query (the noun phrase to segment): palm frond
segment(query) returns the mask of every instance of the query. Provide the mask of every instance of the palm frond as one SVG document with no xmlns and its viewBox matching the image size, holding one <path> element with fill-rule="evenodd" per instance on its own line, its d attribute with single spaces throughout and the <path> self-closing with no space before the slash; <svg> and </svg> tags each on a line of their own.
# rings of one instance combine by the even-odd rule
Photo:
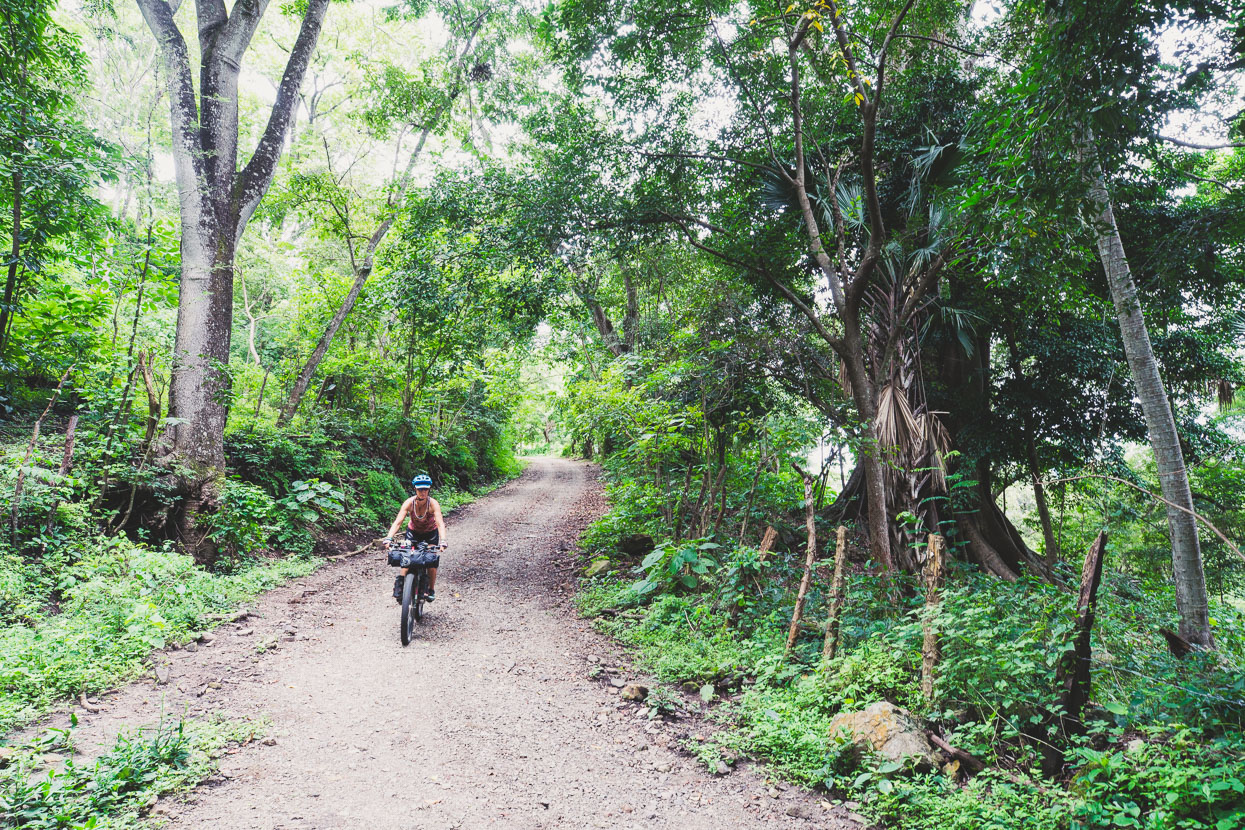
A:
<svg viewBox="0 0 1245 830">
<path fill-rule="evenodd" d="M 1221 379 L 1215 383 L 1215 389 L 1219 411 L 1225 411 L 1233 407 L 1235 400 L 1235 390 L 1233 385 L 1229 380 Z"/>
<path fill-rule="evenodd" d="M 840 183 L 836 195 L 839 211 L 842 216 L 846 230 L 851 231 L 858 231 L 867 228 L 865 214 L 863 193 L 860 185 Z"/>
<path fill-rule="evenodd" d="M 892 383 L 883 388 L 879 397 L 875 425 L 879 441 L 884 448 L 896 447 L 902 455 L 907 455 L 922 442 L 921 428 L 914 417 L 905 392 Z"/>
<path fill-rule="evenodd" d="M 790 210 L 799 211 L 798 197 L 795 190 L 786 179 L 781 171 L 771 165 L 763 168 L 761 172 L 760 198 L 762 206 L 767 209 L 780 213 Z"/>
</svg>

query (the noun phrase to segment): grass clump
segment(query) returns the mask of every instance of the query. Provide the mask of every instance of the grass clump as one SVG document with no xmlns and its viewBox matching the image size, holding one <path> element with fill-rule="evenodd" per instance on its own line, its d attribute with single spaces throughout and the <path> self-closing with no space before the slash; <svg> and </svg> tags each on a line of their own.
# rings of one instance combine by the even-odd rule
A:
<svg viewBox="0 0 1245 830">
<path fill-rule="evenodd" d="M 249 741 L 257 735 L 257 726 L 247 721 L 215 720 L 163 722 L 154 727 L 119 735 L 111 749 L 88 764 L 73 760 L 73 730 L 47 730 L 40 738 L 11 750 L 0 763 L 0 827 L 18 830 L 121 830 L 145 826 L 145 814 L 160 796 L 189 788 L 213 773 L 216 759 L 227 745 Z M 66 756 L 65 762 L 48 765 L 48 757 Z"/>
<path fill-rule="evenodd" d="M 0 735 L 32 720 L 64 698 L 104 690 L 141 672 L 145 656 L 170 642 L 185 642 L 214 624 L 213 615 L 221 614 L 284 582 L 313 572 L 318 562 L 305 556 L 254 562 L 229 573 L 212 573 L 194 564 L 190 557 L 167 548 L 149 548 L 118 537 L 106 540 L 62 576 L 62 600 L 56 613 L 34 613 L 0 627 Z"/>
</svg>

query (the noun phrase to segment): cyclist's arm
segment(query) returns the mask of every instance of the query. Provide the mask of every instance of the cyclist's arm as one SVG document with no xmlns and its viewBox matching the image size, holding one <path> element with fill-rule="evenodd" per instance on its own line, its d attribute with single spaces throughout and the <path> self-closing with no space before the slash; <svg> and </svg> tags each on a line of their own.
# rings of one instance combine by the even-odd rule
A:
<svg viewBox="0 0 1245 830">
<path fill-rule="evenodd" d="M 394 538 L 401 526 L 410 508 L 411 499 L 407 499 L 402 505 L 396 518 L 386 537 L 390 539 Z"/>
<path fill-rule="evenodd" d="M 448 547 L 448 543 L 446 526 L 442 514 L 439 503 L 434 501 L 434 517 L 438 532 L 439 543 L 444 546 Z"/>
</svg>

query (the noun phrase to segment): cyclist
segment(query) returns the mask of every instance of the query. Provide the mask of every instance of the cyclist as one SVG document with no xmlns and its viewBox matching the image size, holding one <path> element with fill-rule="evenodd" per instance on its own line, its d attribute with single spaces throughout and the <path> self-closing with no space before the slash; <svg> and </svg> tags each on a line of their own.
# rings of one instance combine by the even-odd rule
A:
<svg viewBox="0 0 1245 830">
<path fill-rule="evenodd" d="M 432 481 L 429 476 L 422 474 L 415 477 L 412 481 L 416 494 L 404 502 L 387 535 L 386 542 L 392 541 L 406 517 L 405 539 L 413 544 L 422 542 L 432 545 L 448 546 L 446 528 L 439 503 L 429 495 Z M 425 596 L 428 603 L 434 602 L 437 567 L 428 568 L 428 589 Z M 394 596 L 400 603 L 403 581 L 408 569 L 402 569 L 395 580 Z"/>
</svg>

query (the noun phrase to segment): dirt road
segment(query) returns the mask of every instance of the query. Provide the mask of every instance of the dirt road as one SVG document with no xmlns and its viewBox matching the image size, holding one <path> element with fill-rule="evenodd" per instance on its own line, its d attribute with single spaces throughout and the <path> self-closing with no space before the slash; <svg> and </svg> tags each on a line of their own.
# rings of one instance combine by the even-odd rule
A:
<svg viewBox="0 0 1245 830">
<path fill-rule="evenodd" d="M 520 479 L 452 516 L 436 601 L 409 648 L 398 644 L 398 611 L 391 596 L 392 572 L 375 552 L 341 560 L 259 599 L 251 617 L 216 629 L 212 643 L 167 653 L 166 682 L 142 681 L 106 697 L 99 715 L 83 715 L 79 745 L 107 742 L 121 728 L 152 724 L 163 710 L 201 717 L 213 712 L 268 720 L 270 742 L 255 742 L 223 758 L 220 773 L 184 800 L 165 800 L 155 810 L 177 828 L 618 828 L 851 827 L 839 808 L 830 812 L 813 794 L 771 788 L 762 772 L 744 766 L 720 778 L 677 750 L 687 724 L 653 724 L 604 680 L 589 679 L 590 657 L 610 666 L 625 665 L 625 655 L 574 615 L 567 600 L 574 581 L 568 554 L 578 533 L 602 508 L 592 468 L 575 462 L 538 458 Z"/>
</svg>

